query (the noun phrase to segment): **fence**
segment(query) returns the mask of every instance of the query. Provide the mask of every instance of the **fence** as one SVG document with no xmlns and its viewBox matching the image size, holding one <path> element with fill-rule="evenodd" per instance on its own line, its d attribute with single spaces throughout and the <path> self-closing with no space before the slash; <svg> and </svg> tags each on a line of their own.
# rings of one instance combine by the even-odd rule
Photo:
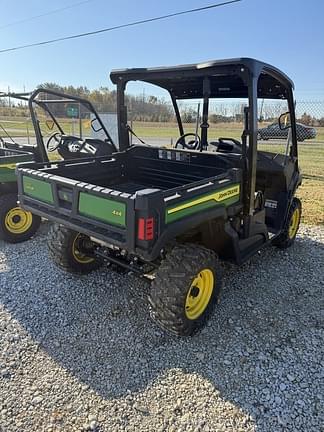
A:
<svg viewBox="0 0 324 432">
<path fill-rule="evenodd" d="M 210 104 L 208 136 L 210 140 L 223 136 L 240 139 L 243 129 L 243 113 L 248 101 L 242 100 L 238 101 L 214 100 Z M 324 144 L 324 101 L 297 101 L 296 106 L 297 130 L 297 139 L 301 142 L 308 142 Z M 288 109 L 285 101 L 274 101 L 258 100 L 258 140 L 270 143 L 288 138 L 288 129 L 281 130 L 278 125 L 278 117 Z M 151 144 L 174 143 L 178 137 L 179 133 L 175 120 L 154 122 L 133 120 L 130 114 L 133 129 L 137 135 L 145 140 L 150 140 Z M 5 113 L 0 111 L 0 137 L 6 138 L 10 136 L 14 138 L 18 137 L 32 143 L 34 136 L 34 130 L 30 119 L 25 115 L 13 115 L 7 106 Z M 185 132 L 195 132 L 196 128 L 198 108 L 200 113 L 198 124 L 201 120 L 201 101 L 187 103 L 185 102 L 180 103 L 180 109 Z M 65 117 L 60 119 L 60 123 L 66 128 L 68 133 L 79 129 L 79 119 Z M 91 134 L 89 120 L 84 117 L 81 121 L 84 134 Z M 43 130 L 45 135 L 52 132 L 47 128 L 45 119 L 43 119 Z M 138 142 L 134 136 L 132 142 Z"/>
<path fill-rule="evenodd" d="M 233 101 L 219 100 L 214 100 L 210 102 L 209 113 L 209 119 L 208 140 L 214 140 L 220 137 L 228 137 L 240 139 L 243 131 L 244 107 L 248 105 L 246 100 Z M 297 101 L 296 106 L 297 130 L 297 138 L 299 142 L 308 142 L 324 144 L 324 101 Z M 287 140 L 289 129 L 281 130 L 278 125 L 278 119 L 280 115 L 288 111 L 287 101 L 278 100 L 274 101 L 264 100 L 258 100 L 258 138 L 261 143 L 266 144 L 279 143 Z M 179 131 L 175 120 L 166 122 L 157 122 L 139 121 L 133 118 L 132 127 L 136 134 L 143 139 L 152 144 L 167 144 L 174 143 L 179 136 Z M 195 133 L 198 113 L 199 112 L 198 126 L 201 122 L 202 104 L 202 100 L 193 102 L 181 102 L 179 105 L 185 133 Z M 133 143 L 138 141 L 133 137 Z"/>
</svg>

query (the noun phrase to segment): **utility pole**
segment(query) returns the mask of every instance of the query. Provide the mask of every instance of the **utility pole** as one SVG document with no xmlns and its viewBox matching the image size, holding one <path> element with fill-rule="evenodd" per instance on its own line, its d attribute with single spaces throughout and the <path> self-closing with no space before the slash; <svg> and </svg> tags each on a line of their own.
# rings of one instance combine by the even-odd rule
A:
<svg viewBox="0 0 324 432">
<path fill-rule="evenodd" d="M 9 101 L 8 99 L 9 105 L 9 110 L 11 115 L 11 105 L 10 90 L 10 86 L 8 86 L 8 90 L 9 98 L 8 96 Z"/>
<path fill-rule="evenodd" d="M 78 104 L 79 118 L 79 131 L 80 137 L 82 140 L 82 124 L 81 109 L 81 103 Z"/>
</svg>

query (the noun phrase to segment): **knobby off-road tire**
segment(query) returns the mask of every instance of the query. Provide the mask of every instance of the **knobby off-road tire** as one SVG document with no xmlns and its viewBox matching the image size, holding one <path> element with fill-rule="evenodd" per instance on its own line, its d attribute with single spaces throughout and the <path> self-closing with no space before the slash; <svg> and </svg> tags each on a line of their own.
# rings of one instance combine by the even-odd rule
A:
<svg viewBox="0 0 324 432">
<path fill-rule="evenodd" d="M 48 239 L 48 247 L 50 256 L 56 265 L 66 271 L 71 273 L 86 274 L 97 269 L 102 265 L 101 261 L 92 255 L 91 241 L 88 237 L 58 224 L 53 224 L 49 230 Z M 86 254 L 88 250 L 89 255 Z"/>
<path fill-rule="evenodd" d="M 17 243 L 25 241 L 32 237 L 35 234 L 39 227 L 41 222 L 41 218 L 19 207 L 17 203 L 17 194 L 11 193 L 0 196 L 0 239 L 1 239 L 9 243 Z"/>
<path fill-rule="evenodd" d="M 193 334 L 204 325 L 212 313 L 220 295 L 221 287 L 221 269 L 216 255 L 214 252 L 203 247 L 191 244 L 184 244 L 175 246 L 162 262 L 152 283 L 150 293 L 148 298 L 151 308 L 151 317 L 161 327 L 165 330 L 173 334 L 180 336 L 188 336 Z M 204 285 L 206 289 L 207 296 L 202 296 Z"/>
<path fill-rule="evenodd" d="M 274 239 L 272 243 L 278 248 L 283 249 L 290 247 L 294 242 L 299 228 L 301 217 L 302 211 L 302 207 L 301 202 L 298 198 L 294 197 L 290 206 L 284 228 L 283 229 L 279 236 Z"/>
</svg>

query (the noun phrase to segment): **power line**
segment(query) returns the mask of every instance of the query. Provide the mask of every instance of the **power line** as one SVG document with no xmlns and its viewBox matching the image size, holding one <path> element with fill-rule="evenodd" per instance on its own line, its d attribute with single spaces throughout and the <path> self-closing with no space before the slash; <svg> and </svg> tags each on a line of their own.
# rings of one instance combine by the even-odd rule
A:
<svg viewBox="0 0 324 432">
<path fill-rule="evenodd" d="M 45 45 L 67 40 L 75 39 L 88 36 L 102 33 L 124 28 L 129 27 L 135 26 L 147 23 L 166 19 L 178 16 L 207 10 L 239 2 L 243 0 L 231 0 L 198 8 L 186 10 L 178 12 L 165 15 L 142 20 L 132 22 L 116 26 L 111 27 L 89 32 L 63 37 L 61 37 L 54 39 L 13 47 L 0 50 L 0 53 L 15 51 L 27 48 Z"/>
<path fill-rule="evenodd" d="M 79 6 L 83 4 L 88 3 L 93 1 L 95 0 L 83 0 L 64 7 L 52 10 L 39 15 L 32 16 L 21 20 L 16 21 L 0 26 L 0 30 L 1 30 L 5 28 L 24 23 L 29 21 L 47 16 L 53 14 L 69 9 Z"/>
</svg>

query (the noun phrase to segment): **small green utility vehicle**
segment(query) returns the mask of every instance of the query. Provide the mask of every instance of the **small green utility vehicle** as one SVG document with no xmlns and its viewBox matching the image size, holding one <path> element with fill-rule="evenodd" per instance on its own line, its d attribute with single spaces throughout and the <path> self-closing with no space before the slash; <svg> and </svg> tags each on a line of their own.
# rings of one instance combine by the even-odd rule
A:
<svg viewBox="0 0 324 432">
<path fill-rule="evenodd" d="M 5 148 L 0 146 L 0 239 L 13 243 L 24 241 L 31 237 L 38 229 L 40 222 L 40 217 L 34 215 L 28 211 L 23 210 L 17 203 L 17 182 L 15 172 L 15 168 L 17 163 L 33 160 L 33 154 L 25 151 Z"/>
<path fill-rule="evenodd" d="M 89 154 L 85 150 L 80 152 L 78 148 L 67 148 L 59 153 L 50 153 L 56 145 L 57 133 L 63 134 L 65 128 L 68 132 L 73 128 L 77 128 L 80 124 L 82 132 L 82 123 L 81 114 L 101 126 L 101 121 L 91 103 L 84 99 L 65 94 L 54 92 L 48 89 L 42 88 L 30 93 L 0 93 L 1 98 L 10 98 L 12 103 L 15 99 L 20 103 L 26 103 L 31 117 L 19 122 L 13 117 L 9 119 L 9 125 L 14 123 L 14 131 L 27 136 L 14 137 L 10 135 L 10 130 L 5 128 L 6 121 L 4 117 L 0 125 L 0 239 L 12 243 L 22 242 L 33 236 L 39 228 L 41 220 L 40 216 L 34 214 L 29 211 L 22 209 L 18 203 L 18 190 L 15 169 L 17 164 L 23 162 L 49 162 L 48 154 L 54 155 L 54 159 L 74 158 Z M 35 136 L 29 137 L 22 127 L 31 121 Z M 66 117 L 70 113 L 76 113 L 79 119 L 70 119 Z M 58 109 L 59 105 L 64 109 Z"/>
<path fill-rule="evenodd" d="M 302 183 L 298 163 L 295 116 L 292 81 L 275 67 L 253 59 L 241 58 L 190 65 L 163 68 L 118 70 L 111 73 L 111 79 L 117 86 L 117 105 L 119 140 L 114 144 L 108 136 L 91 143 L 92 155 L 83 159 L 53 163 L 27 163 L 18 167 L 19 199 L 23 208 L 55 222 L 49 234 L 49 252 L 56 264 L 67 271 L 85 273 L 92 271 L 104 263 L 113 264 L 136 273 L 151 282 L 149 302 L 153 319 L 163 328 L 176 335 L 191 335 L 204 324 L 218 302 L 221 288 L 221 267 L 218 258 L 241 264 L 271 242 L 282 249 L 288 247 L 294 242 L 300 222 L 301 203 L 295 196 L 296 189 Z M 137 80 L 156 85 L 170 93 L 179 129 L 179 137 L 174 148 L 130 143 L 131 128 L 128 124 L 125 91 L 127 82 Z M 288 109 L 279 118 L 279 127 L 290 128 L 284 154 L 276 152 L 258 151 L 257 144 L 258 99 L 272 99 L 286 102 Z M 210 100 L 224 99 L 245 101 L 242 117 L 242 134 L 240 140 L 233 137 L 221 137 L 214 141 L 209 138 L 209 112 Z M 202 115 L 195 133 L 185 133 L 178 101 L 202 100 Z M 80 136 L 56 135 L 56 148 L 62 152 L 72 143 L 81 150 L 87 146 L 87 140 L 80 141 Z"/>
</svg>

